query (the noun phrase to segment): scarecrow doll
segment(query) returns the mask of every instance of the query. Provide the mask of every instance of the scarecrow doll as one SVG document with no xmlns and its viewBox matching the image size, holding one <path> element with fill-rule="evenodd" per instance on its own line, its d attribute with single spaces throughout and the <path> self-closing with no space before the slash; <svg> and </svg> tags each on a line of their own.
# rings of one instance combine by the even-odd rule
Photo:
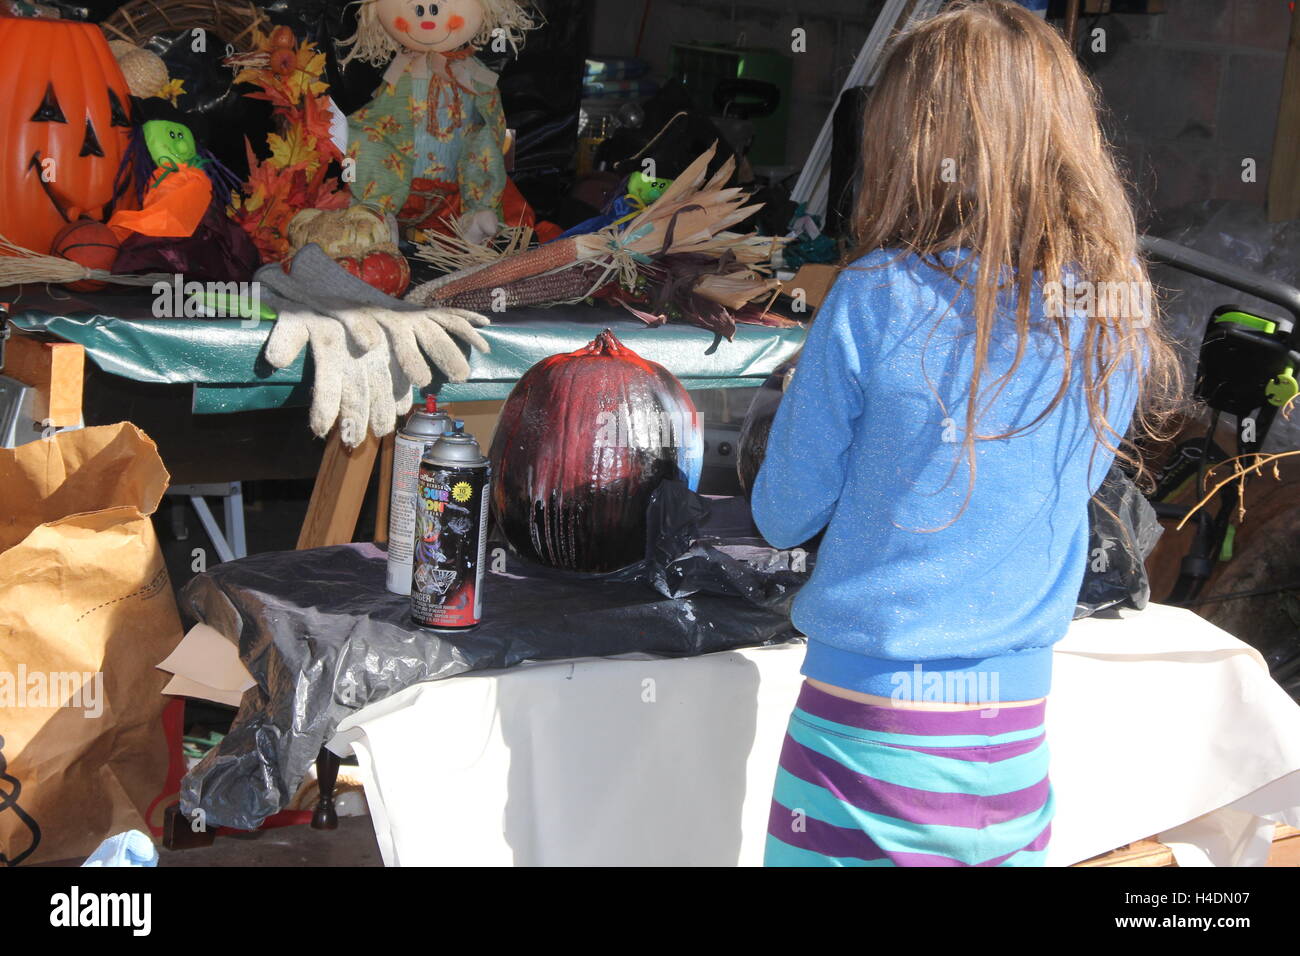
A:
<svg viewBox="0 0 1300 956">
<path fill-rule="evenodd" d="M 349 157 L 355 162 L 354 199 L 393 213 L 408 233 L 426 230 L 448 233 L 458 231 L 473 242 L 482 242 L 495 235 L 503 223 L 534 225 L 533 213 L 506 175 L 504 156 L 506 130 L 496 75 L 473 56 L 477 49 L 490 42 L 507 43 L 517 50 L 525 31 L 537 25 L 516 0 L 451 0 L 431 3 L 420 0 L 361 0 L 357 32 L 344 43 L 351 47 L 342 65 L 356 58 L 376 66 L 389 64 L 374 100 L 348 118 Z"/>
</svg>

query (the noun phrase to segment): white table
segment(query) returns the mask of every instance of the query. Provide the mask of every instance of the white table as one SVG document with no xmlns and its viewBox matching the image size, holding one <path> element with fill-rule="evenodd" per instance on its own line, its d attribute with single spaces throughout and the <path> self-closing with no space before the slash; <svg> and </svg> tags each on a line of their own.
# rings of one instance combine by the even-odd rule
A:
<svg viewBox="0 0 1300 956">
<path fill-rule="evenodd" d="M 802 643 L 681 659 L 597 658 L 525 666 L 421 684 L 367 707 L 343 723 L 329 747 L 342 754 L 355 751 L 384 860 L 391 865 L 760 865 L 771 789 L 784 729 L 801 682 Z M 1153 605 L 1143 611 L 1078 621 L 1057 648 L 1047 724 L 1058 809 L 1048 863 L 1066 865 L 1154 834 L 1172 848 L 1180 865 L 1260 865 L 1267 856 L 1274 820 L 1300 826 L 1300 709 L 1272 679 L 1257 652 L 1189 611 Z"/>
</svg>

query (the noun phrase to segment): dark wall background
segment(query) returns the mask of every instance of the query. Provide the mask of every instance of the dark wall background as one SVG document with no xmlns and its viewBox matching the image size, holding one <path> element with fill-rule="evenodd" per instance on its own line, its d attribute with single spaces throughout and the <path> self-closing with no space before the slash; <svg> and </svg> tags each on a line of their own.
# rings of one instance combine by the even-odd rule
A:
<svg viewBox="0 0 1300 956">
<path fill-rule="evenodd" d="M 1146 226 L 1156 227 L 1176 208 L 1207 198 L 1234 199 L 1264 205 L 1291 13 L 1285 0 L 1167 0 L 1167 14 L 1120 14 L 1080 19 L 1081 40 L 1095 27 L 1105 31 L 1106 53 L 1084 52 L 1083 60 L 1102 88 L 1112 136 L 1129 169 L 1140 214 Z M 592 0 L 592 52 L 599 55 L 631 55 L 640 41 L 640 55 L 652 62 L 656 78 L 666 79 L 672 42 L 721 43 L 789 50 L 792 28 L 806 29 L 808 53 L 793 56 L 793 85 L 787 163 L 801 165 L 883 3 L 879 0 L 824 0 L 800 4 L 771 0 Z M 1241 161 L 1249 156 L 1257 161 L 1256 183 L 1242 182 Z"/>
<path fill-rule="evenodd" d="M 500 74 L 500 87 L 508 124 L 516 131 L 514 180 L 543 218 L 551 212 L 569 185 L 565 172 L 575 152 L 582 69 L 587 50 L 588 10 L 587 0 L 534 0 L 533 6 L 546 21 L 540 29 L 530 32 L 520 55 L 481 53 L 481 58 Z M 203 114 L 211 131 L 208 144 L 220 159 L 242 176 L 247 173 L 243 142 L 245 134 L 256 146 L 270 129 L 268 106 L 241 97 L 231 84 L 232 73 L 220 63 L 227 37 L 210 37 L 207 54 L 192 53 L 186 31 L 161 35 L 149 45 L 167 61 L 171 75 L 183 77 L 187 92 L 179 105 Z M 300 37 L 311 38 L 329 57 L 328 75 L 334 100 L 349 114 L 368 101 L 379 81 L 383 69 L 356 62 L 339 72 L 335 44 L 355 32 L 357 9 L 347 0 L 254 0 L 275 24 L 290 24 Z M 123 4 L 118 0 L 90 0 L 86 2 L 57 4 L 64 10 L 97 23 L 107 18 Z"/>
</svg>

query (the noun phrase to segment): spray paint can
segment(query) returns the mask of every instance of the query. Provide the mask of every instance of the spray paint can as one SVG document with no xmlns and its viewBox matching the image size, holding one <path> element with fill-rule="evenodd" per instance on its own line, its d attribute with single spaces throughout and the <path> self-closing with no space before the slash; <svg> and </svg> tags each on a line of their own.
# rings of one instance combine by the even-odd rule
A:
<svg viewBox="0 0 1300 956">
<path fill-rule="evenodd" d="M 476 626 L 482 618 L 482 593 L 491 469 L 476 440 L 464 431 L 464 422 L 455 421 L 451 430 L 443 434 L 424 457 L 420 467 L 416 511 L 416 531 L 411 596 L 413 620 L 421 626 L 439 630 L 461 630 Z"/>
<path fill-rule="evenodd" d="M 389 511 L 388 548 L 386 586 L 390 592 L 402 595 L 410 594 L 412 576 L 412 561 L 414 550 L 419 468 L 422 458 L 441 434 L 449 428 L 450 419 L 446 412 L 438 411 L 434 396 L 426 396 L 425 408 L 413 410 L 395 438 Z"/>
</svg>

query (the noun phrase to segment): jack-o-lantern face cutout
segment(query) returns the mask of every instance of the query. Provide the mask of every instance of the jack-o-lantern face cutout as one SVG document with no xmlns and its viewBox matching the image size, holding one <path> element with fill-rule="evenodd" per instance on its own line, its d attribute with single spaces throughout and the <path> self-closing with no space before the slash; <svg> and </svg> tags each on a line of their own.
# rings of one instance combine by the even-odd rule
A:
<svg viewBox="0 0 1300 956">
<path fill-rule="evenodd" d="M 104 222 L 116 204 L 124 204 L 130 197 L 117 189 L 128 180 L 117 175 L 129 145 L 128 86 L 100 30 L 89 23 L 0 17 L 0 85 L 5 91 L 0 104 L 0 232 L 13 243 L 46 254 L 58 230 L 83 216 Z"/>
</svg>

